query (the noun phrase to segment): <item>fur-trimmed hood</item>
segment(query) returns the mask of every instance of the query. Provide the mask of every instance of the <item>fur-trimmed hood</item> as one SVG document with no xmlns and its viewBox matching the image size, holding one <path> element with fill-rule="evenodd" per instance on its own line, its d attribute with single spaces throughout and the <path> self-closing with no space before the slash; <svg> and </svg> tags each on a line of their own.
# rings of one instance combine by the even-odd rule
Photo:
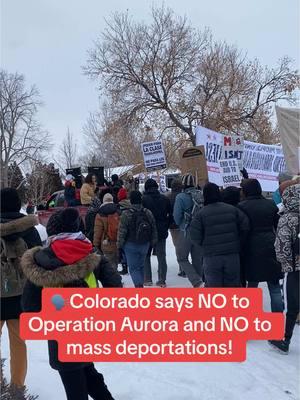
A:
<svg viewBox="0 0 300 400">
<path fill-rule="evenodd" d="M 101 256 L 94 253 L 90 254 L 86 257 L 71 265 L 64 265 L 56 267 L 52 269 L 46 269 L 37 263 L 36 259 L 39 253 L 46 251 L 41 247 L 36 247 L 25 252 L 21 260 L 21 265 L 24 273 L 28 280 L 32 282 L 34 285 L 42 287 L 60 287 L 85 278 L 87 275 L 95 270 L 101 261 Z"/>
<path fill-rule="evenodd" d="M 33 227 L 39 224 L 38 218 L 37 217 L 33 215 L 23 216 L 19 215 L 22 216 L 18 218 L 5 221 L 5 217 L 4 220 L 2 217 L 2 221 L 0 224 L 0 237 L 4 237 L 24 232 Z"/>
</svg>

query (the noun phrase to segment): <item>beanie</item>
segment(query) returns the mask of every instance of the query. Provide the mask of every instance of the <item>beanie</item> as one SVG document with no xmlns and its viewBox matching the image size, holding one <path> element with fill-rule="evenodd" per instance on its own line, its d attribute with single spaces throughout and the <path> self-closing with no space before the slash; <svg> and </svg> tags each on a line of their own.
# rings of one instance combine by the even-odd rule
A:
<svg viewBox="0 0 300 400">
<path fill-rule="evenodd" d="M 74 208 L 67 208 L 57 212 L 50 217 L 48 221 L 46 229 L 48 236 L 56 235 L 62 233 L 67 233 L 78 232 L 80 229 L 80 217 L 78 211 Z"/>
<path fill-rule="evenodd" d="M 208 183 L 204 186 L 203 190 L 204 204 L 204 206 L 221 201 L 221 194 L 219 188 L 216 184 L 212 183 Z"/>
<path fill-rule="evenodd" d="M 151 179 L 147 179 L 145 183 L 145 189 L 146 191 L 152 188 L 158 189 L 158 185 L 156 181 L 155 180 L 150 178 Z"/>
<path fill-rule="evenodd" d="M 191 187 L 195 187 L 195 180 L 193 176 L 194 175 L 188 174 L 187 174 L 182 177 L 182 185 L 186 188 Z"/>
<path fill-rule="evenodd" d="M 138 191 L 133 191 L 131 192 L 130 193 L 130 200 L 131 204 L 142 204 L 142 194 Z"/>
<path fill-rule="evenodd" d="M 113 174 L 111 177 L 111 179 L 114 183 L 115 182 L 119 180 L 119 178 L 117 174 Z"/>
<path fill-rule="evenodd" d="M 241 187 L 246 198 L 252 196 L 258 196 L 262 195 L 262 189 L 260 184 L 258 180 L 256 179 L 246 179 L 241 181 Z"/>
<path fill-rule="evenodd" d="M 19 212 L 21 208 L 21 202 L 20 198 L 16 189 L 12 188 L 5 188 L 1 189 L 1 213 L 12 212 Z"/>
<path fill-rule="evenodd" d="M 113 197 L 110 193 L 106 193 L 103 198 L 103 203 L 113 203 Z"/>
<path fill-rule="evenodd" d="M 117 199 L 118 197 L 118 201 L 121 201 L 127 199 L 127 190 L 125 188 L 121 188 L 118 192 Z"/>
</svg>

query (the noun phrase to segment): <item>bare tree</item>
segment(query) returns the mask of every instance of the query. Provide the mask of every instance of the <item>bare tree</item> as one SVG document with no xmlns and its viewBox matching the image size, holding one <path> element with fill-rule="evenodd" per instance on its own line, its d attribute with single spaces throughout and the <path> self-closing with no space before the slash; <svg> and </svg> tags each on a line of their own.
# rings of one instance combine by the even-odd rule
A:
<svg viewBox="0 0 300 400">
<path fill-rule="evenodd" d="M 107 21 L 106 28 L 90 53 L 84 72 L 92 78 L 99 79 L 99 88 L 114 105 L 116 116 L 154 121 L 158 113 L 167 116 L 170 125 L 186 133 L 191 141 L 195 144 L 194 126 L 200 124 L 214 130 L 247 131 L 259 133 L 262 119 L 265 126 L 270 119 L 273 111 L 272 107 L 275 102 L 283 100 L 293 104 L 296 100 L 294 90 L 299 84 L 299 74 L 291 69 L 291 61 L 287 58 L 283 58 L 274 69 L 263 68 L 257 60 L 252 61 L 236 48 L 223 42 L 215 42 L 208 30 L 200 31 L 192 28 L 185 17 L 177 17 L 171 10 L 163 6 L 159 8 L 152 7 L 152 19 L 149 24 L 133 21 L 127 13 L 115 13 L 112 19 Z"/>
<path fill-rule="evenodd" d="M 29 89 L 25 89 L 25 80 L 24 76 L 17 73 L 11 74 L 1 69 L 0 74 L 0 119 L 1 141 L 1 187 L 8 186 L 8 170 L 9 164 L 16 162 L 18 166 L 30 159 L 34 159 L 37 154 L 48 148 L 50 144 L 48 134 L 42 130 L 40 125 L 36 119 L 38 108 L 41 104 L 37 88 L 33 86 Z"/>
<path fill-rule="evenodd" d="M 68 126 L 66 135 L 60 147 L 60 156 L 61 164 L 66 168 L 71 168 L 75 166 L 77 162 L 77 143 L 73 135 L 70 131 Z"/>
</svg>

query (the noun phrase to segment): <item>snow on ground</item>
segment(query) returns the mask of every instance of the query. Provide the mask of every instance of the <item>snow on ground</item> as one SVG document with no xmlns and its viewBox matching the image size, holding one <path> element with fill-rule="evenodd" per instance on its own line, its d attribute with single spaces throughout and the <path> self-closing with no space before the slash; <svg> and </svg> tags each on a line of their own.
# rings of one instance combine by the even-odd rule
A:
<svg viewBox="0 0 300 400">
<path fill-rule="evenodd" d="M 271 349 L 265 341 L 249 341 L 247 347 L 247 361 L 243 363 L 97 363 L 97 369 L 103 373 L 108 386 L 116 400 L 252 400 L 300 400 L 298 381 L 300 366 L 299 326 L 295 326 L 295 332 L 288 356 L 282 355 Z M 28 355 L 29 361 L 27 383 L 30 393 L 39 395 L 40 400 L 62 400 L 66 398 L 63 387 L 57 372 L 51 369 L 48 362 L 47 342 L 35 341 L 28 341 Z M 189 287 L 188 279 L 177 277 L 177 267 L 173 245 L 169 237 L 167 249 L 169 270 L 167 283 L 169 287 Z M 6 329 L 4 329 L 2 340 L 2 357 L 8 358 L 8 341 Z M 271 309 L 268 294 L 264 286 L 264 306 L 266 311 Z M 129 276 L 124 279 L 126 286 L 132 286 Z M 9 377 L 8 361 L 6 362 L 5 371 L 6 376 Z M 156 258 L 153 257 L 153 271 L 156 271 Z M 153 280 L 155 281 L 157 273 L 154 273 Z"/>
</svg>

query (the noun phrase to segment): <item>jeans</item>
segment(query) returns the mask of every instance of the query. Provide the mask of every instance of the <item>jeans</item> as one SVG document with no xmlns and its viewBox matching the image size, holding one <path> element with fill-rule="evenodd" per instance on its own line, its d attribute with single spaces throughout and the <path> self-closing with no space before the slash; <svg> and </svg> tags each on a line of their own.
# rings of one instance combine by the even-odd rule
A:
<svg viewBox="0 0 300 400">
<path fill-rule="evenodd" d="M 19 319 L 10 319 L 5 321 L 1 319 L 1 323 L 0 334 L 2 331 L 2 326 L 6 323 L 8 331 L 9 336 L 10 356 L 10 364 L 11 380 L 11 384 L 20 387 L 24 386 L 25 379 L 27 371 L 27 355 L 26 344 L 24 340 L 20 338 L 19 327 Z"/>
<path fill-rule="evenodd" d="M 171 233 L 172 240 L 175 250 L 177 261 L 179 265 L 179 256 L 178 249 L 180 245 L 181 236 L 180 234 L 180 230 L 179 228 L 177 229 L 170 229 L 170 235 Z M 179 272 L 182 272 L 182 269 L 180 265 L 179 266 Z"/>
<path fill-rule="evenodd" d="M 161 282 L 165 283 L 166 279 L 167 272 L 166 253 L 166 239 L 160 239 L 155 246 L 154 250 L 158 260 L 158 280 Z M 152 282 L 151 256 L 152 248 L 150 247 L 145 261 L 144 280 L 144 282 Z"/>
<path fill-rule="evenodd" d="M 274 312 L 283 312 L 284 310 L 284 305 L 283 301 L 281 288 L 278 280 L 274 281 L 267 281 L 271 302 L 271 311 Z M 252 288 L 257 288 L 259 284 L 259 282 L 248 282 L 248 283 L 247 287 Z"/>
<path fill-rule="evenodd" d="M 226 254 L 228 255 L 208 256 L 204 256 L 203 265 L 204 265 L 205 285 L 207 287 L 241 287 L 240 276 L 240 258 L 239 254 Z"/>
<path fill-rule="evenodd" d="M 287 304 L 286 322 L 285 329 L 285 339 L 290 342 L 293 332 L 299 310 L 299 277 L 300 271 L 295 271 L 297 272 L 292 272 L 287 274 L 286 288 Z"/>
<path fill-rule="evenodd" d="M 139 244 L 131 242 L 126 242 L 123 248 L 125 253 L 129 272 L 135 287 L 143 287 L 144 279 L 144 267 L 145 261 L 149 247 L 150 243 L 143 244 Z"/>
<path fill-rule="evenodd" d="M 67 395 L 67 400 L 88 400 L 89 396 L 95 400 L 114 400 L 112 396 L 106 386 L 104 380 L 103 375 L 101 374 L 95 369 L 94 364 L 85 367 L 73 370 L 66 370 L 68 371 L 60 370 L 59 373 L 62 381 Z"/>
<path fill-rule="evenodd" d="M 192 286 L 197 287 L 203 282 L 203 262 L 202 249 L 199 245 L 195 245 L 188 236 L 185 236 L 184 232 L 180 230 L 178 241 L 177 252 L 177 259 L 181 269 L 185 272 Z M 192 264 L 189 260 L 189 254 L 191 254 Z"/>
</svg>

